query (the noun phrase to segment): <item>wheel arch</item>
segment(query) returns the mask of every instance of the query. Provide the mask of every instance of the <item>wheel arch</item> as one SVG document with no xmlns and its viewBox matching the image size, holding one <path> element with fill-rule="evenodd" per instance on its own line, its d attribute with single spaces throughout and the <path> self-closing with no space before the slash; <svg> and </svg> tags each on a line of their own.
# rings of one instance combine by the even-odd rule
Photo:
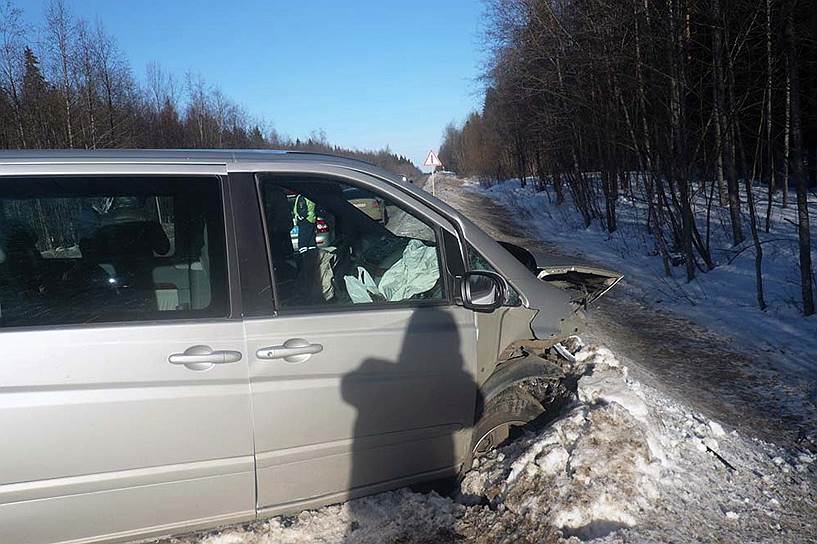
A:
<svg viewBox="0 0 817 544">
<path fill-rule="evenodd" d="M 527 379 L 534 378 L 544 378 L 559 380 L 564 376 L 562 369 L 554 363 L 533 354 L 529 354 L 522 357 L 501 362 L 480 388 L 476 412 L 476 418 L 480 417 L 485 404 L 503 392 L 522 383 Z"/>
</svg>

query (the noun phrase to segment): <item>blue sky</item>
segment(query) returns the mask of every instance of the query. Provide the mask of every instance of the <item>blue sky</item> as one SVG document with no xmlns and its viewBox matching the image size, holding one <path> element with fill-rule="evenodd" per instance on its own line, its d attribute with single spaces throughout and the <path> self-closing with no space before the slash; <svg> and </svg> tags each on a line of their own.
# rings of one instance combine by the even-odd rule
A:
<svg viewBox="0 0 817 544">
<path fill-rule="evenodd" d="M 137 77 L 143 79 L 147 62 L 157 61 L 181 80 L 186 71 L 200 74 L 251 113 L 270 123 L 280 133 L 294 138 L 308 136 L 312 130 L 324 129 L 330 142 L 357 148 L 380 148 L 386 146 L 420 164 L 429 149 L 438 147 L 444 127 L 450 120 L 461 120 L 482 102 L 478 78 L 482 56 L 479 35 L 483 7 L 480 0 L 359 0 L 355 1 L 305 0 L 190 1 L 186 0 L 67 0 L 72 12 L 93 22 L 98 16 L 126 54 Z M 45 11 L 46 0 L 19 0 L 29 20 L 40 24 Z"/>
</svg>

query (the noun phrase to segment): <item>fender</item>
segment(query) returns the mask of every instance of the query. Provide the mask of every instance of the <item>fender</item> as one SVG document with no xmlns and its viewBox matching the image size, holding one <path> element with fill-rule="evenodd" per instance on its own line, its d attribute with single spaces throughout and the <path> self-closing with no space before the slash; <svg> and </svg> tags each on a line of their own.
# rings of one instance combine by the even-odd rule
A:
<svg viewBox="0 0 817 544">
<path fill-rule="evenodd" d="M 564 377 L 564 373 L 559 366 L 534 354 L 529 354 L 523 357 L 506 361 L 501 364 L 496 369 L 480 388 L 482 401 L 486 403 L 503 391 L 520 383 L 526 379 L 533 378 L 541 378 L 559 380 Z"/>
</svg>

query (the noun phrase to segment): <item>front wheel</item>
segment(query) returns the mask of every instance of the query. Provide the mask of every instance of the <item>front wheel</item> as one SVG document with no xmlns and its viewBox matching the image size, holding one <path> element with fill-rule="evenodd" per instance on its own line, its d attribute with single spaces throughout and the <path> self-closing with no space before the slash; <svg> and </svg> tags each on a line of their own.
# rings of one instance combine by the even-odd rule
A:
<svg viewBox="0 0 817 544">
<path fill-rule="evenodd" d="M 514 388 L 501 393 L 486 402 L 481 416 L 476 423 L 473 430 L 471 449 L 462 470 L 463 473 L 470 469 L 473 459 L 501 445 L 510 437 L 511 431 L 514 427 L 521 427 L 533 421 L 542 415 L 546 411 L 541 403 L 528 393 L 520 388 Z"/>
</svg>

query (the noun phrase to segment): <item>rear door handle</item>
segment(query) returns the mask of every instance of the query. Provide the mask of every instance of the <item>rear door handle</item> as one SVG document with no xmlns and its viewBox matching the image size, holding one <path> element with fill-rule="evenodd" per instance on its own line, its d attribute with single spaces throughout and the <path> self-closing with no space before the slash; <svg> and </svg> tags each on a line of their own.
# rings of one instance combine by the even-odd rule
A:
<svg viewBox="0 0 817 544">
<path fill-rule="evenodd" d="M 266 347 L 258 349 L 256 353 L 256 357 L 261 360 L 271 360 L 282 359 L 287 362 L 294 363 L 299 363 L 304 362 L 309 359 L 313 355 L 323 351 L 323 345 L 312 343 L 304 339 L 298 338 L 294 338 L 286 341 L 281 345 Z"/>
<path fill-rule="evenodd" d="M 229 364 L 239 362 L 242 358 L 242 353 L 238 351 L 226 350 L 212 350 L 209 346 L 197 345 L 187 349 L 182 353 L 171 354 L 168 359 L 171 364 L 182 365 L 189 369 L 198 371 L 207 370 L 219 364 Z"/>
</svg>

